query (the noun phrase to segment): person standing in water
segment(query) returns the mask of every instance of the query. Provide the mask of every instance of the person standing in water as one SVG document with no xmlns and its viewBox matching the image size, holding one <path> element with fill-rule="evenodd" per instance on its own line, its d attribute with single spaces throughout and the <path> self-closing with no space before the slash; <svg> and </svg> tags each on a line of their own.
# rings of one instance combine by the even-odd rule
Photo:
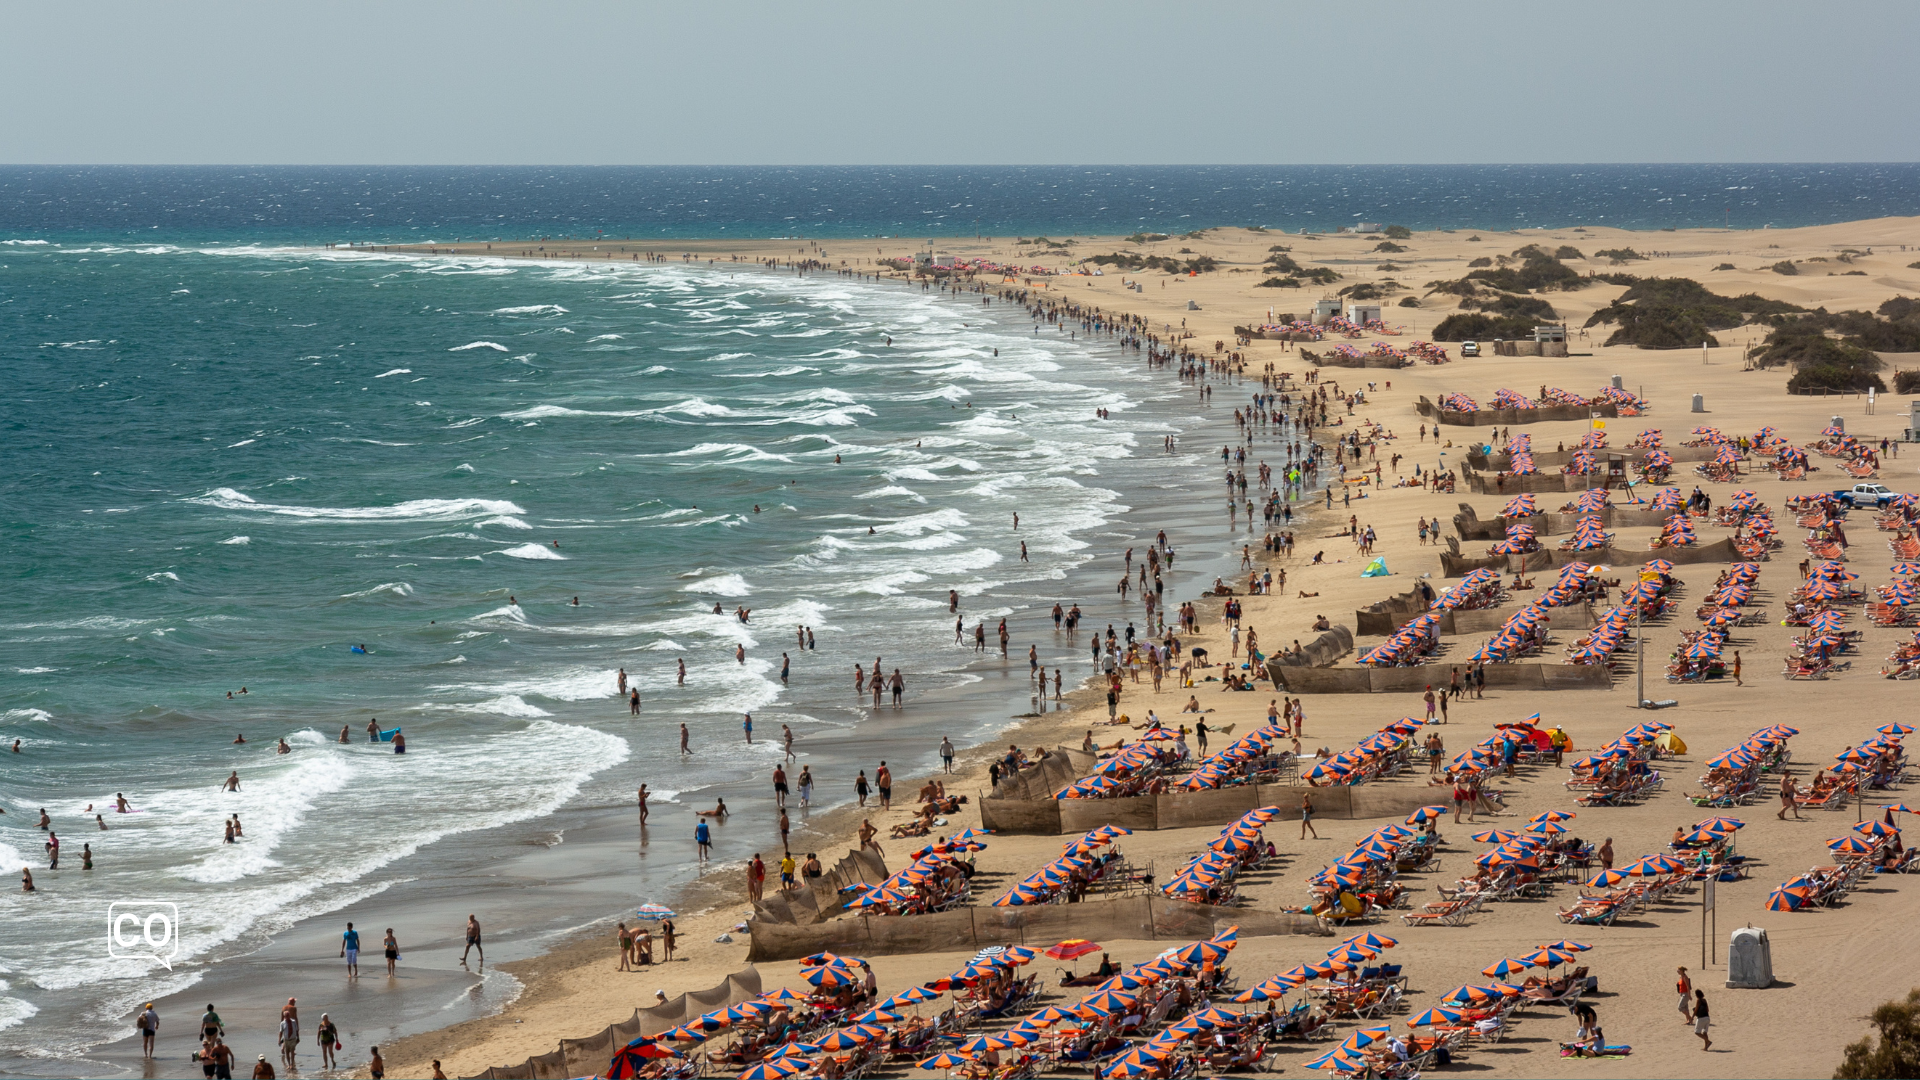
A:
<svg viewBox="0 0 1920 1080">
<path fill-rule="evenodd" d="M 689 733 L 686 723 L 680 724 L 680 751 L 682 756 L 690 756 L 692 752 L 689 747 Z"/>
<path fill-rule="evenodd" d="M 647 785 L 643 783 L 638 790 L 637 796 L 640 822 L 644 825 L 650 815 L 647 801 L 649 796 Z"/>
<path fill-rule="evenodd" d="M 465 967 L 468 950 L 479 950 L 479 962 L 484 966 L 484 950 L 482 946 L 482 936 L 481 927 L 475 915 L 470 914 L 465 927 L 466 947 L 463 951 L 460 963 Z"/>
</svg>

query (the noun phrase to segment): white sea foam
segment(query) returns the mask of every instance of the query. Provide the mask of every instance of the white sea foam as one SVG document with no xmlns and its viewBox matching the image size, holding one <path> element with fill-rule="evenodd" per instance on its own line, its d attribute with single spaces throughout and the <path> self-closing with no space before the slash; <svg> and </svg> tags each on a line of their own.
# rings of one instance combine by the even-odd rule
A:
<svg viewBox="0 0 1920 1080">
<path fill-rule="evenodd" d="M 533 560 L 566 561 L 567 557 L 551 547 L 536 543 L 529 543 L 493 552 L 489 554 L 501 554 L 520 559 Z"/>
<path fill-rule="evenodd" d="M 145 580 L 150 581 L 168 580 L 176 582 L 180 580 L 177 575 L 169 571 L 163 571 L 147 575 Z"/>
<path fill-rule="evenodd" d="M 489 348 L 503 353 L 510 351 L 503 345 L 489 341 L 476 341 L 460 346 L 451 348 L 447 351 L 464 351 L 479 348 Z"/>
<path fill-rule="evenodd" d="M 710 403 L 698 398 L 694 398 L 653 411 L 659 413 L 676 413 L 689 416 L 701 417 L 706 416 L 724 416 L 733 415 L 733 410 L 721 405 Z"/>
<path fill-rule="evenodd" d="M 47 246 L 51 242 L 40 239 L 7 239 L 9 240 L 0 241 L 0 245 L 15 246 Z"/>
<path fill-rule="evenodd" d="M 9 710 L 0 715 L 0 719 L 15 722 L 45 722 L 50 721 L 54 718 L 49 712 L 35 708 Z"/>
<path fill-rule="evenodd" d="M 622 340 L 624 335 L 613 333 L 608 333 L 595 336 L 589 339 L 589 342 L 611 340 Z"/>
<path fill-rule="evenodd" d="M 389 594 L 399 597 L 406 597 L 414 595 L 414 588 L 407 582 L 388 582 L 366 589 L 341 595 L 342 599 L 362 598 L 382 594 Z"/>
<path fill-rule="evenodd" d="M 467 662 L 467 658 L 463 655 L 457 655 L 450 659 L 439 662 L 442 664 L 458 664 Z"/>
<path fill-rule="evenodd" d="M 250 544 L 250 537 L 243 535 L 237 535 L 217 543 L 221 545 L 231 545 L 244 546 Z"/>
<path fill-rule="evenodd" d="M 507 516 L 498 516 L 482 520 L 476 523 L 476 527 L 491 525 L 524 530 L 529 530 L 533 527 L 523 520 L 515 517 Z"/>
<path fill-rule="evenodd" d="M 26 668 L 15 668 L 17 673 L 25 675 L 48 673 L 58 670 L 56 668 L 44 666 L 38 666 Z"/>
<path fill-rule="evenodd" d="M 202 496 L 183 500 L 189 503 L 227 510 L 244 511 L 322 520 L 380 521 L 385 520 L 460 521 L 478 517 L 525 514 L 525 510 L 511 501 L 480 499 L 431 499 L 415 500 L 384 507 L 313 507 L 261 503 L 233 489 L 222 487 Z"/>
<path fill-rule="evenodd" d="M 493 311 L 494 314 L 561 314 L 568 313 L 568 309 L 556 304 L 540 304 L 500 308 Z"/>
<path fill-rule="evenodd" d="M 721 455 L 736 461 L 776 461 L 790 464 L 793 459 L 789 456 L 767 452 L 749 444 L 729 443 L 700 443 L 688 449 L 653 455 L 638 455 L 644 457 L 665 457 L 670 458 Z"/>
<path fill-rule="evenodd" d="M 614 668 L 577 666 L 527 678 L 494 683 L 430 687 L 435 691 L 463 691 L 516 697 L 535 696 L 557 701 L 585 701 L 612 697 L 618 693 L 617 672 Z"/>
<path fill-rule="evenodd" d="M 926 498 L 907 488 L 895 485 L 888 486 L 862 493 L 856 498 L 867 499 L 875 499 L 893 497 L 904 497 L 920 503 L 926 503 Z"/>
<path fill-rule="evenodd" d="M 526 624 L 527 620 L 524 610 L 516 604 L 510 604 L 472 617 L 469 621 L 478 621 L 488 619 L 504 619 L 521 624 Z M 462 637 L 480 635 L 471 633 Z"/>
<path fill-rule="evenodd" d="M 411 374 L 413 369 L 405 368 L 394 368 L 373 377 L 377 379 L 384 378 L 395 375 L 406 374 Z"/>
<path fill-rule="evenodd" d="M 237 448 L 255 443 L 257 440 L 253 438 L 248 438 L 229 445 L 225 448 Z"/>
<path fill-rule="evenodd" d="M 460 471 L 469 473 L 473 473 L 476 471 L 473 465 L 469 463 L 463 463 L 456 467 L 456 471 Z"/>
<path fill-rule="evenodd" d="M 423 706 L 423 708 L 443 708 L 458 712 L 524 718 L 547 717 L 552 713 L 528 703 L 517 695 L 503 695 L 480 703 L 439 706 Z"/>
<path fill-rule="evenodd" d="M 729 573 L 706 578 L 683 587 L 681 591 L 729 597 L 743 597 L 751 594 L 751 588 L 742 575 Z"/>
</svg>

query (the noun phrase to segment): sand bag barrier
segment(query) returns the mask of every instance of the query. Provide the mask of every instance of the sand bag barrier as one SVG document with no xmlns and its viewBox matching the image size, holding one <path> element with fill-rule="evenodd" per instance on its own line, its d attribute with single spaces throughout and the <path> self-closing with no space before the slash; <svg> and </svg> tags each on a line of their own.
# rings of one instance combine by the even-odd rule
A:
<svg viewBox="0 0 1920 1080">
<path fill-rule="evenodd" d="M 468 1080 L 562 1080 L 569 1077 L 598 1075 L 605 1070 L 614 1052 L 636 1038 L 655 1035 L 678 1026 L 705 1013 L 749 1000 L 762 993 L 761 975 L 751 965 L 707 990 L 683 994 L 657 1006 L 636 1010 L 630 1020 L 609 1026 L 596 1035 L 582 1039 L 562 1039 L 556 1051 L 531 1057 L 516 1065 L 489 1067 Z"/>
<path fill-rule="evenodd" d="M 797 959 L 823 950 L 869 956 L 968 951 L 994 945 L 1044 947 L 1065 939 L 1188 941 L 1206 939 L 1235 925 L 1248 935 L 1330 935 L 1332 931 L 1314 916 L 1195 904 L 1157 896 L 1144 896 L 1119 899 L 1006 907 L 970 907 L 923 915 L 853 917 L 809 927 L 753 924 L 749 960 L 755 963 Z"/>
</svg>

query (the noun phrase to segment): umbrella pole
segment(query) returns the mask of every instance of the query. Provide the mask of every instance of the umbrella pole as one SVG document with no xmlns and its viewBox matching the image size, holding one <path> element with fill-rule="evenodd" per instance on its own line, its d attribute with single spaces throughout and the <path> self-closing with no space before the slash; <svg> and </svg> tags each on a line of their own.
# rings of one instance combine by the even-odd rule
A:
<svg viewBox="0 0 1920 1080">
<path fill-rule="evenodd" d="M 1645 709 L 1644 684 L 1644 660 L 1645 656 L 1644 635 L 1644 609 L 1636 604 L 1636 653 L 1637 657 L 1636 674 L 1636 709 Z"/>
</svg>

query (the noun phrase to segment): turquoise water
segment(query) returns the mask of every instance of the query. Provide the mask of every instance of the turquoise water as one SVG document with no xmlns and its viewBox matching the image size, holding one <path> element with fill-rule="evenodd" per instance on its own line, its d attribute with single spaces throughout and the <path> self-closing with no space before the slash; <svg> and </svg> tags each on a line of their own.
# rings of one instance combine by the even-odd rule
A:
<svg viewBox="0 0 1920 1080">
<path fill-rule="evenodd" d="M 554 814 L 571 801 L 630 799 L 632 776 L 650 779 L 668 813 L 678 794 L 772 769 L 781 723 L 807 743 L 871 721 L 850 687 L 853 664 L 900 667 L 916 696 L 978 680 L 953 642 L 946 592 L 958 589 L 968 621 L 1013 615 L 1017 649 L 1036 639 L 1052 662 L 1065 655 L 1041 620 L 1087 561 L 1117 555 L 1123 485 L 1170 487 L 1178 465 L 1159 451 L 1191 393 L 1120 348 L 1035 331 L 1019 308 L 892 285 L 682 265 L 558 266 L 249 247 L 14 245 L 1 256 L 0 357 L 13 379 L 0 415 L 10 449 L 3 493 L 10 598 L 0 632 L 0 735 L 24 747 L 6 762 L 0 872 L 33 866 L 40 893 L 0 892 L 1 1049 L 66 1053 L 124 1027 L 123 1009 L 203 979 L 207 963 L 248 951 L 299 919 L 363 902 L 398 879 L 461 871 L 457 837 Z M 156 896 L 182 905 L 182 959 L 170 970 L 103 956 L 99 929 L 107 901 Z M 33 813 L 44 806 L 67 847 L 61 870 L 48 871 Z M 373 717 L 408 734 L 405 758 L 364 741 Z M 675 734 L 681 721 L 714 756 L 680 768 Z M 622 667 L 644 697 L 637 721 L 615 696 Z M 845 784 L 849 761 L 814 757 L 823 787 Z M 141 813 L 92 824 L 122 791 Z M 223 819 L 242 817 L 244 842 L 222 844 Z M 92 842 L 99 869 L 78 872 L 80 842 Z M 747 710 L 763 741 L 739 742 Z M 243 779 L 238 794 L 217 790 L 231 769 Z M 804 624 L 818 648 L 794 644 Z"/>
</svg>

